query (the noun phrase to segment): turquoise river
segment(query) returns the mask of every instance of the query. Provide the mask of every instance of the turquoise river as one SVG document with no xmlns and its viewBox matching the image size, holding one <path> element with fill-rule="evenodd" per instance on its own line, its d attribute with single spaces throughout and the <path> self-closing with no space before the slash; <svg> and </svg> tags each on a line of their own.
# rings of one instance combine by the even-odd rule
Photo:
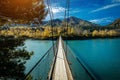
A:
<svg viewBox="0 0 120 80">
<path fill-rule="evenodd" d="M 76 55 L 78 58 L 78 59 L 82 60 L 87 67 L 92 73 L 96 76 L 98 80 L 120 80 L 120 39 L 93 39 L 89 40 L 69 40 L 68 43 L 69 48 L 71 49 L 75 56 Z M 30 58 L 25 65 L 26 66 L 26 70 L 25 73 L 29 72 L 29 71 L 42 56 L 46 52 L 47 52 L 48 49 L 52 46 L 52 42 L 51 41 L 43 40 L 27 40 L 23 43 L 25 43 L 25 46 L 28 51 L 33 51 L 34 53 L 34 55 Z"/>
</svg>

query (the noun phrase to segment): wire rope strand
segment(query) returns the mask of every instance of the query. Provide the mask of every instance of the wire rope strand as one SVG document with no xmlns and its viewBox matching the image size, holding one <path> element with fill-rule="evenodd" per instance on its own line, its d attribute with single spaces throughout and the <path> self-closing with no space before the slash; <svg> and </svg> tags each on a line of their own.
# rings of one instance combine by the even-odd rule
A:
<svg viewBox="0 0 120 80">
<path fill-rule="evenodd" d="M 50 24 L 52 28 L 52 42 L 54 55 L 55 55 L 54 42 L 54 38 L 53 37 L 54 33 L 53 26 L 53 19 L 54 17 L 53 12 L 51 6 L 51 1 L 49 0 L 47 0 L 48 12 L 50 16 Z"/>
<path fill-rule="evenodd" d="M 68 42 L 67 40 L 69 35 L 68 36 L 68 32 L 69 22 L 68 24 L 69 20 L 69 10 L 70 4 L 69 6 L 70 2 L 69 0 L 66 0 L 66 14 L 65 12 L 66 16 L 66 26 L 67 30 L 66 35 L 66 56 L 68 52 L 67 50 L 67 46 Z"/>
</svg>

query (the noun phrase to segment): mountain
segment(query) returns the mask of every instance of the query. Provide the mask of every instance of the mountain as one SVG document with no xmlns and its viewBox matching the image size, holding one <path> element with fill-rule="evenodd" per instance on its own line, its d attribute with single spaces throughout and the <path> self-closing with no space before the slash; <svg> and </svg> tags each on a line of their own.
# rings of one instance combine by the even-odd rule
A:
<svg viewBox="0 0 120 80">
<path fill-rule="evenodd" d="M 120 18 L 117 19 L 112 23 L 107 26 L 109 26 L 117 28 L 120 28 Z"/>
<path fill-rule="evenodd" d="M 53 26 L 61 26 L 62 25 L 62 21 L 59 19 L 54 19 L 53 22 Z"/>
<path fill-rule="evenodd" d="M 96 26 L 100 26 L 97 24 L 95 24 L 91 22 L 77 18 L 78 17 L 72 17 L 74 16 L 70 17 L 66 19 L 62 20 L 58 19 L 54 19 L 53 22 L 53 26 L 58 26 L 56 27 L 63 26 L 64 26 L 67 19 L 69 26 L 75 27 L 73 26 L 83 26 L 81 27 L 86 26 L 94 26 L 92 27 Z M 46 22 L 44 22 L 46 23 L 42 25 L 46 26 L 50 25 L 50 21 Z"/>
<path fill-rule="evenodd" d="M 58 19 L 54 19 L 53 21 L 52 19 L 52 25 L 56 27 L 57 25 L 57 27 L 62 26 L 62 20 Z M 45 26 L 47 26 L 51 25 L 51 21 L 50 20 L 48 21 L 43 21 L 42 25 Z"/>
<path fill-rule="evenodd" d="M 80 19 L 76 17 L 72 17 L 74 16 L 68 18 L 65 20 L 68 20 L 68 24 L 71 26 L 100 26 L 98 25 L 93 23 L 85 20 Z M 63 21 L 65 21 L 64 19 Z"/>
</svg>

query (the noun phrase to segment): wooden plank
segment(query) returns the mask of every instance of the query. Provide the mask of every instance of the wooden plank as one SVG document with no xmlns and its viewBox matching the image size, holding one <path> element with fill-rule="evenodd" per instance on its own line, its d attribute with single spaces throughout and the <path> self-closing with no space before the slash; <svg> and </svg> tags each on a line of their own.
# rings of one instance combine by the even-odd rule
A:
<svg viewBox="0 0 120 80">
<path fill-rule="evenodd" d="M 54 76 L 53 76 L 53 80 L 73 80 L 73 78 L 71 78 L 72 77 L 72 75 L 68 75 L 68 73 L 70 73 L 70 70 L 67 61 L 64 54 L 64 50 L 63 51 L 62 42 L 61 42 L 61 37 L 59 38 L 58 53 L 57 53 L 57 58 L 56 58 L 55 69 L 54 69 Z M 67 67 L 66 64 L 67 64 Z M 67 72 L 67 71 L 69 71 Z M 69 70 L 68 69 L 69 69 Z M 71 76 L 71 77 L 70 77 Z"/>
<path fill-rule="evenodd" d="M 73 80 L 73 77 L 68 63 L 65 55 L 64 48 L 63 50 L 65 62 L 66 66 L 65 64 L 67 73 L 68 79 L 69 80 Z"/>
</svg>

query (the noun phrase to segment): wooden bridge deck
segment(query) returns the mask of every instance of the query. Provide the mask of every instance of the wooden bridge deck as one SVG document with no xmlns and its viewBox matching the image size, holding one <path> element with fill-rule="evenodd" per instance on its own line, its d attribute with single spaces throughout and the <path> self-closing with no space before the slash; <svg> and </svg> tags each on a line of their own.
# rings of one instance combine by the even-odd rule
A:
<svg viewBox="0 0 120 80">
<path fill-rule="evenodd" d="M 59 38 L 58 51 L 56 61 L 55 66 L 53 78 L 53 80 L 73 80 L 73 78 L 69 67 L 68 63 L 66 59 L 64 50 L 62 46 L 62 41 L 61 37 Z"/>
</svg>

